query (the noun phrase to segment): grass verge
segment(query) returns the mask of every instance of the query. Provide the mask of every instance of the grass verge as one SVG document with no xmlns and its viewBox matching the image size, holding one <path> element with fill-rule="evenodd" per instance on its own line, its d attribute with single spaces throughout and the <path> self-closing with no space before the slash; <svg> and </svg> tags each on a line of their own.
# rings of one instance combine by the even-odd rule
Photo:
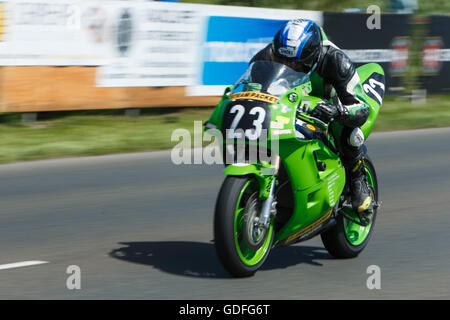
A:
<svg viewBox="0 0 450 320">
<path fill-rule="evenodd" d="M 410 129 L 431 128 L 445 127 L 450 126 L 450 96 L 433 96 L 427 98 L 426 104 L 412 104 L 410 101 L 403 98 L 387 98 L 382 107 L 378 118 L 374 128 L 375 131 L 404 130 Z"/>
<path fill-rule="evenodd" d="M 192 132 L 195 120 L 207 119 L 212 110 L 211 108 L 188 108 L 180 110 L 175 109 L 161 110 L 151 110 L 140 115 L 132 117 L 124 115 L 124 112 L 76 112 L 57 115 L 39 114 L 39 120 L 35 122 L 22 122 L 20 115 L 4 115 L 0 117 L 0 163 L 4 163 L 16 161 L 78 156 L 86 156 L 168 149 L 174 146 L 176 142 L 171 143 L 171 133 L 178 128 L 186 128 Z"/>
</svg>

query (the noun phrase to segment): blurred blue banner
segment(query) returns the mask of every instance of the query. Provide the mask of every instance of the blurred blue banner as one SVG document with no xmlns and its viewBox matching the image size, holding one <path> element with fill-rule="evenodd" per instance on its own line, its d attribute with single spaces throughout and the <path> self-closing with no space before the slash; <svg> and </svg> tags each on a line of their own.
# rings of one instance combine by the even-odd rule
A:
<svg viewBox="0 0 450 320">
<path fill-rule="evenodd" d="M 206 38 L 202 46 L 203 50 L 202 58 L 203 70 L 201 77 L 201 83 L 204 85 L 229 85 L 235 83 L 245 71 L 252 56 L 272 41 L 274 35 L 278 30 L 287 20 L 274 20 L 254 18 L 212 16 L 208 18 Z"/>
</svg>

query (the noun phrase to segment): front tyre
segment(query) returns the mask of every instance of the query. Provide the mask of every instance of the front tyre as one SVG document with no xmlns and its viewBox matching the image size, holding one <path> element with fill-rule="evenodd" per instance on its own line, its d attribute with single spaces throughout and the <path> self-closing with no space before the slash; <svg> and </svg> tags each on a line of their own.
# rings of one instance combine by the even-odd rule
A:
<svg viewBox="0 0 450 320">
<path fill-rule="evenodd" d="M 336 258 L 352 258 L 358 256 L 363 249 L 367 246 L 373 232 L 377 213 L 377 209 L 375 206 L 369 225 L 364 227 L 346 218 L 342 215 L 337 216 L 337 223 L 332 227 L 323 233 L 321 234 L 322 242 L 329 253 Z M 376 203 L 378 203 L 378 186 L 376 173 L 372 161 L 366 156 L 365 163 L 365 167 L 369 189 Z M 345 212 L 354 219 L 358 219 L 356 213 L 352 210 L 350 210 Z"/>
<path fill-rule="evenodd" d="M 268 229 L 258 227 L 257 223 L 260 213 L 261 202 L 258 197 L 259 191 L 259 186 L 257 180 L 252 176 L 227 176 L 220 190 L 216 204 L 214 222 L 214 238 L 216 251 L 221 262 L 227 272 L 236 277 L 246 277 L 251 276 L 259 269 L 266 259 L 270 251 L 272 245 L 274 233 L 272 220 Z"/>
</svg>

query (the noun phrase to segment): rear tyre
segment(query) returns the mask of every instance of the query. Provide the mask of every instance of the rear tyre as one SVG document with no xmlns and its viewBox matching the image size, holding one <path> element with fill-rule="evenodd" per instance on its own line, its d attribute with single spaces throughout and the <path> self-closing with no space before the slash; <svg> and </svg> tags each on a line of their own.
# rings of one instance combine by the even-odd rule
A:
<svg viewBox="0 0 450 320">
<path fill-rule="evenodd" d="M 261 202 L 258 197 L 259 191 L 259 186 L 257 180 L 252 176 L 227 176 L 220 190 L 216 204 L 214 222 L 214 236 L 216 251 L 223 266 L 227 272 L 236 277 L 245 277 L 252 276 L 259 269 L 266 259 L 271 249 L 274 234 L 273 221 L 271 221 L 270 226 L 267 230 L 263 228 L 259 228 L 255 223 L 259 217 Z"/>
<path fill-rule="evenodd" d="M 377 209 L 374 208 L 370 224 L 364 227 L 348 219 L 341 215 L 337 216 L 337 223 L 325 232 L 321 234 L 322 241 L 326 249 L 333 257 L 343 259 L 357 257 L 367 245 L 372 235 L 375 224 Z M 378 203 L 378 186 L 376 173 L 372 161 L 366 155 L 365 162 L 365 167 L 368 183 L 372 196 L 376 203 Z M 352 210 L 348 210 L 346 213 L 356 220 L 359 221 L 358 215 Z"/>
</svg>

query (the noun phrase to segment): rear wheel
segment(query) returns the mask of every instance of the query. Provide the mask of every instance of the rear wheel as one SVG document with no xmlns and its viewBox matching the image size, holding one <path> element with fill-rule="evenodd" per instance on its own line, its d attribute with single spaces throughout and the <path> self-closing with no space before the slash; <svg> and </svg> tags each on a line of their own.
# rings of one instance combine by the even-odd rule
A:
<svg viewBox="0 0 450 320">
<path fill-rule="evenodd" d="M 370 222 L 367 226 L 363 226 L 348 219 L 341 215 L 337 216 L 337 222 L 332 228 L 321 234 L 322 241 L 325 247 L 331 255 L 337 258 L 352 258 L 358 256 L 362 250 L 366 247 L 372 235 L 375 223 L 377 211 L 376 207 L 374 207 Z M 370 159 L 366 156 L 365 163 L 365 167 L 369 189 L 374 200 L 378 204 L 378 187 L 375 169 Z M 350 209 L 344 209 L 346 214 L 353 218 L 354 220 L 359 221 L 357 213 Z"/>
<path fill-rule="evenodd" d="M 267 229 L 258 226 L 257 222 L 259 218 L 261 203 L 258 196 L 259 192 L 259 185 L 255 178 L 251 176 L 240 177 L 234 176 L 228 176 L 225 180 L 219 193 L 216 205 L 214 223 L 214 235 L 216 251 L 221 262 L 225 269 L 231 274 L 236 277 L 242 277 L 251 276 L 261 267 L 268 255 L 273 241 L 273 220 Z"/>
</svg>

